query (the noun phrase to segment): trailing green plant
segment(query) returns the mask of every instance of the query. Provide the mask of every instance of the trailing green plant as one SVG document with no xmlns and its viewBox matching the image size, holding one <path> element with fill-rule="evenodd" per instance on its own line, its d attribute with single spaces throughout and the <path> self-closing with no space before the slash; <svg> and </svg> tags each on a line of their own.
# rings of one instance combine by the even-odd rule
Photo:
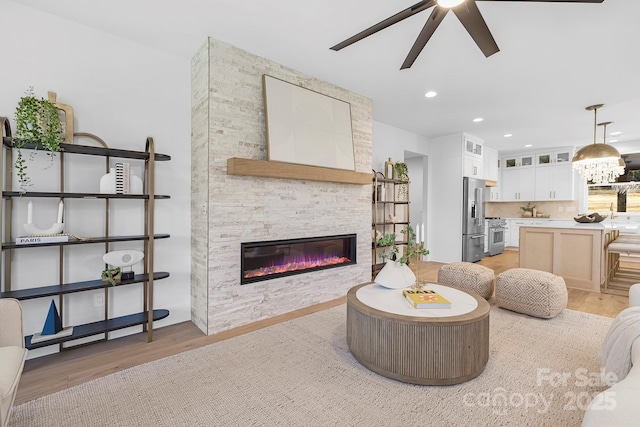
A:
<svg viewBox="0 0 640 427">
<path fill-rule="evenodd" d="M 411 225 L 407 225 L 405 230 L 401 230 L 401 233 L 407 236 L 407 246 L 404 252 L 402 257 L 398 260 L 401 264 L 405 264 L 409 265 L 412 259 L 418 259 L 418 257 L 428 255 L 430 252 L 422 245 L 424 244 L 418 245 L 415 243 L 416 235 L 414 230 Z"/>
<path fill-rule="evenodd" d="M 399 251 L 398 247 L 395 245 L 396 237 L 396 233 L 384 233 L 381 237 L 376 240 L 376 247 L 391 247 L 387 250 L 383 251 L 378 254 L 380 258 L 385 262 L 388 257 L 395 261 L 395 256 Z"/>
<path fill-rule="evenodd" d="M 377 238 L 376 244 L 378 247 L 382 247 L 389 246 L 395 243 L 396 237 L 395 233 L 384 233 L 378 240 Z"/>
<path fill-rule="evenodd" d="M 416 259 L 421 256 L 425 256 L 429 254 L 429 250 L 425 249 L 423 245 L 418 245 L 415 243 L 416 235 L 412 225 L 407 225 L 405 229 L 401 230 L 401 233 L 407 237 L 407 245 L 404 250 L 402 256 L 396 259 L 396 255 L 400 252 L 399 247 L 395 243 L 395 234 L 384 234 L 383 236 L 393 236 L 392 246 L 389 250 L 384 252 L 379 255 L 383 260 L 390 258 L 402 264 L 410 265 L 411 260 Z M 381 237 L 376 243 L 377 246 L 384 246 L 378 243 L 383 239 Z"/>
<path fill-rule="evenodd" d="M 389 250 L 382 252 L 379 254 L 380 258 L 384 261 L 388 258 L 395 261 L 396 257 L 399 252 L 399 248 L 398 247 L 394 245 Z"/>
<path fill-rule="evenodd" d="M 408 196 L 408 185 L 409 181 L 408 170 L 407 164 L 403 162 L 395 162 L 394 166 L 396 173 L 396 178 L 400 183 L 397 189 L 398 200 L 407 200 Z"/>
<path fill-rule="evenodd" d="M 33 87 L 29 87 L 25 94 L 20 100 L 15 110 L 16 130 L 14 139 L 17 150 L 16 160 L 14 166 L 16 168 L 19 182 L 22 190 L 24 190 L 31 185 L 30 179 L 27 174 L 27 168 L 24 157 L 21 150 L 28 143 L 40 143 L 44 149 L 53 154 L 60 151 L 60 144 L 63 140 L 63 131 L 57 107 L 49 101 L 42 98 L 37 100 Z"/>
</svg>

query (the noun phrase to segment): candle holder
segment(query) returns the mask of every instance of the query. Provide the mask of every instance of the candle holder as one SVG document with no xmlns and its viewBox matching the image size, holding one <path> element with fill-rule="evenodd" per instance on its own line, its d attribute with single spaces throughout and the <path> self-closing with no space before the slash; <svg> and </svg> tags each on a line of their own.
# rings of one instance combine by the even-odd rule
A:
<svg viewBox="0 0 640 427">
<path fill-rule="evenodd" d="M 54 224 L 47 229 L 41 229 L 37 227 L 32 223 L 28 223 L 23 225 L 25 230 L 29 236 L 47 235 L 56 234 L 61 234 L 63 230 L 64 224 L 60 222 Z"/>
<path fill-rule="evenodd" d="M 58 213 L 57 222 L 47 229 L 41 229 L 34 225 L 32 220 L 33 216 L 33 205 L 30 200 L 28 204 L 27 223 L 23 225 L 23 226 L 28 235 L 32 236 L 53 235 L 62 233 L 64 225 L 63 220 L 64 205 L 62 201 L 60 201 L 58 209 Z"/>
</svg>

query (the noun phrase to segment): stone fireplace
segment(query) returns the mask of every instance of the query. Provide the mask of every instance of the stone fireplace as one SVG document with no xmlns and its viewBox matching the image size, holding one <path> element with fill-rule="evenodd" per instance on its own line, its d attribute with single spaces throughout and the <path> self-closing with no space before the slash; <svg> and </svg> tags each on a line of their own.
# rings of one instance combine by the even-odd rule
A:
<svg viewBox="0 0 640 427">
<path fill-rule="evenodd" d="M 192 60 L 192 148 L 191 282 L 192 288 L 191 317 L 193 322 L 208 335 L 345 296 L 351 287 L 371 280 L 371 185 L 312 181 L 302 177 L 298 179 L 228 175 L 226 162 L 231 158 L 267 160 L 262 75 L 266 74 L 349 103 L 351 110 L 354 148 L 355 172 L 370 174 L 372 159 L 372 101 L 364 97 L 224 43 L 208 39 Z M 239 255 L 245 243 L 305 239 L 311 236 L 339 236 L 355 235 L 352 247 L 353 259 L 338 268 L 317 268 L 301 274 L 286 274 L 242 286 L 243 266 Z"/>
</svg>

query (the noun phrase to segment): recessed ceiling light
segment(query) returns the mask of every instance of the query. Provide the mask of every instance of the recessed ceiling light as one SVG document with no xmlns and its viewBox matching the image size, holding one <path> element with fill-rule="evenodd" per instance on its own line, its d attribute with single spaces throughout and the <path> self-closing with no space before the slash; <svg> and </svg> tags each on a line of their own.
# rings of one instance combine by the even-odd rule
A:
<svg viewBox="0 0 640 427">
<path fill-rule="evenodd" d="M 533 146 L 532 144 L 527 144 L 526 143 L 525 148 L 529 148 Z"/>
<path fill-rule="evenodd" d="M 617 136 L 622 135 L 622 132 L 621 131 L 615 131 L 617 132 L 612 132 L 611 131 L 610 136 Z"/>
<path fill-rule="evenodd" d="M 428 91 L 425 95 L 425 97 L 430 98 L 434 97 L 438 94 L 434 91 Z"/>
<path fill-rule="evenodd" d="M 615 143 L 619 141 L 616 139 L 611 139 L 607 142 L 611 143 Z"/>
<path fill-rule="evenodd" d="M 507 138 L 514 136 L 513 135 L 509 133 L 507 134 L 505 134 L 504 137 Z"/>
<path fill-rule="evenodd" d="M 481 122 L 485 119 L 482 118 L 477 118 L 473 119 L 473 122 L 477 122 L 475 123 Z"/>
</svg>

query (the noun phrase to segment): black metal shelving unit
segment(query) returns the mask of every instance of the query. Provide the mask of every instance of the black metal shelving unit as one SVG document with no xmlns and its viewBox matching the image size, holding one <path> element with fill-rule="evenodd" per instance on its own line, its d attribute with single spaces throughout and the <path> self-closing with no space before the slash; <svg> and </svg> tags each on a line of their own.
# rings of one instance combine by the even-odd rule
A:
<svg viewBox="0 0 640 427">
<path fill-rule="evenodd" d="M 381 247 L 376 245 L 376 232 L 384 233 L 396 233 L 396 239 L 395 246 L 402 247 L 407 245 L 406 239 L 399 230 L 404 229 L 410 224 L 409 219 L 409 206 L 408 183 L 395 179 L 391 179 L 383 177 L 382 173 L 373 171 L 372 186 L 373 191 L 372 198 L 372 280 L 384 266 L 384 262 L 380 262 L 379 255 L 382 251 L 388 251 L 391 246 L 385 246 Z M 406 185 L 406 200 L 399 200 L 398 195 L 398 187 L 401 185 Z M 389 221 L 388 215 L 402 215 L 402 220 Z"/>
<path fill-rule="evenodd" d="M 171 196 L 155 194 L 155 161 L 168 161 L 172 158 L 166 154 L 155 153 L 153 138 L 147 138 L 145 151 L 136 151 L 72 144 L 60 144 L 61 150 L 58 157 L 61 164 L 60 171 L 60 192 L 21 192 L 12 190 L 11 166 L 13 161 L 13 151 L 17 148 L 12 136 L 8 119 L 0 116 L 0 129 L 2 129 L 2 147 L 0 161 L 0 175 L 4 212 L 1 244 L 3 268 L 1 298 L 15 298 L 19 300 L 27 300 L 48 297 L 58 297 L 61 318 L 64 308 L 64 295 L 87 291 L 104 289 L 105 295 L 104 319 L 97 321 L 73 326 L 73 335 L 31 344 L 32 335 L 25 337 L 26 348 L 33 349 L 58 344 L 61 351 L 75 346 L 63 346 L 64 343 L 82 338 L 104 334 L 103 338 L 93 342 L 108 340 L 108 332 L 133 326 L 142 325 L 148 336 L 148 341 L 152 341 L 153 322 L 169 316 L 169 310 L 153 308 L 153 293 L 154 281 L 164 279 L 171 275 L 167 272 L 154 272 L 154 244 L 156 239 L 168 239 L 170 234 L 154 234 L 154 212 L 155 200 L 166 200 Z M 127 286 L 142 284 L 144 292 L 142 312 L 116 317 L 109 317 L 108 291 L 113 285 L 100 279 L 68 283 L 64 283 L 63 272 L 64 248 L 68 246 L 103 243 L 107 252 L 111 242 L 142 241 L 144 246 L 144 273 L 134 275 L 133 279 L 121 280 L 118 286 Z M 106 214 L 104 236 L 74 239 L 64 242 L 29 244 L 16 244 L 12 234 L 11 217 L 13 200 L 26 198 L 83 199 L 104 199 Z M 106 172 L 109 172 L 110 161 L 111 157 L 144 161 L 144 194 L 113 194 L 64 192 L 64 156 L 68 154 L 98 156 L 105 157 Z M 26 288 L 12 289 L 11 256 L 13 250 L 26 250 L 40 247 L 58 247 L 60 270 L 57 284 L 53 284 Z M 109 235 L 109 203 L 111 199 L 138 200 L 144 202 L 145 222 L 143 234 L 138 235 L 118 236 Z M 44 147 L 39 143 L 26 143 L 21 150 L 38 150 Z"/>
</svg>

